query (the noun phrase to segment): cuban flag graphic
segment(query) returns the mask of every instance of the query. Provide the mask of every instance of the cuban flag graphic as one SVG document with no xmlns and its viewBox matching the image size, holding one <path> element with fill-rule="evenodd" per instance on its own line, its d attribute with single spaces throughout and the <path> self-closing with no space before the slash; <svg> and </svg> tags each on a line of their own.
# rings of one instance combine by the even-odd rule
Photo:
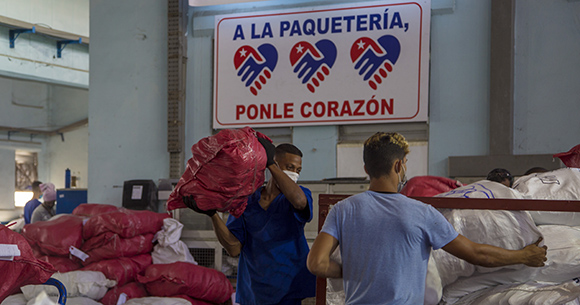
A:
<svg viewBox="0 0 580 305">
<path fill-rule="evenodd" d="M 334 43 L 329 40 L 325 39 L 316 42 L 314 46 L 308 42 L 302 41 L 295 44 L 290 51 L 290 63 L 293 68 L 293 71 L 310 92 L 314 93 L 317 87 L 330 75 L 330 71 L 334 64 L 337 56 L 337 49 Z"/>
<path fill-rule="evenodd" d="M 356 40 L 352 45 L 350 53 L 352 62 L 355 64 L 354 69 L 357 70 L 359 75 L 363 76 L 363 80 L 373 89 L 376 90 L 389 73 L 393 71 L 393 67 L 396 63 L 399 57 L 401 50 L 401 46 L 399 40 L 395 37 L 391 35 L 386 35 L 381 37 L 376 41 L 367 37 L 362 37 Z"/>
<path fill-rule="evenodd" d="M 268 79 L 270 79 L 278 61 L 278 53 L 275 47 L 271 44 L 266 43 L 259 46 L 257 50 L 250 46 L 244 45 L 237 50 L 234 56 L 234 66 L 241 80 L 254 96 L 257 96 L 259 92 L 266 84 Z"/>
</svg>

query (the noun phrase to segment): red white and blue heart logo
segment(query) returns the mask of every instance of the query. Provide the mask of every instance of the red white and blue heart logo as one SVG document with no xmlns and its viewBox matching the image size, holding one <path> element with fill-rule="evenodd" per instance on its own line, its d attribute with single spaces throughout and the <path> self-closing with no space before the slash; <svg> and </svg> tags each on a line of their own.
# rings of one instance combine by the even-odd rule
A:
<svg viewBox="0 0 580 305">
<path fill-rule="evenodd" d="M 337 55 L 337 49 L 334 43 L 329 40 L 325 39 L 317 42 L 314 46 L 308 42 L 302 41 L 295 44 L 292 48 L 290 54 L 290 61 L 293 71 L 310 92 L 314 93 L 317 86 L 318 88 L 327 76 L 328 78 L 331 69 L 335 62 Z"/>
<path fill-rule="evenodd" d="M 245 83 L 245 87 L 249 87 L 251 93 L 256 96 L 266 83 L 268 79 L 270 79 L 278 61 L 278 54 L 276 48 L 270 44 L 262 44 L 257 49 L 257 50 L 250 46 L 244 45 L 237 50 L 234 56 L 234 66 L 241 81 Z"/>
<path fill-rule="evenodd" d="M 369 86 L 376 91 L 378 87 L 392 70 L 399 57 L 401 50 L 401 46 L 399 40 L 395 37 L 391 35 L 386 35 L 381 37 L 376 41 L 367 37 L 362 37 L 356 40 L 352 45 L 350 53 L 352 62 L 355 64 L 354 69 L 358 70 L 358 74 L 362 76 L 364 81 L 368 81 Z"/>
</svg>

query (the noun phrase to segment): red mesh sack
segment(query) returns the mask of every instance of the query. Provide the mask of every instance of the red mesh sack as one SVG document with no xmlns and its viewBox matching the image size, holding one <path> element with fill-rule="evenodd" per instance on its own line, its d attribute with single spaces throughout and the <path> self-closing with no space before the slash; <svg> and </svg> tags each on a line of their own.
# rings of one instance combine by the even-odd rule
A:
<svg viewBox="0 0 580 305">
<path fill-rule="evenodd" d="M 81 250 L 90 256 L 83 262 L 85 266 L 97 261 L 123 257 L 130 257 L 146 253 L 150 253 L 153 249 L 153 245 L 152 241 L 155 235 L 151 233 L 140 235 L 125 239 L 114 233 L 107 232 L 91 238 L 85 241 L 81 248 Z"/>
<path fill-rule="evenodd" d="M 137 275 L 150 265 L 152 264 L 152 259 L 150 254 L 143 254 L 128 258 L 122 258 L 99 261 L 89 265 L 81 269 L 82 270 L 101 271 L 108 280 L 116 280 L 118 286 L 126 285 L 124 284 L 135 281 Z"/>
<path fill-rule="evenodd" d="M 108 232 L 115 233 L 124 238 L 130 238 L 139 235 L 151 233 L 155 233 L 160 230 L 163 224 L 163 219 L 169 218 L 169 214 L 160 213 L 144 210 L 132 210 L 121 208 L 116 211 L 98 215 L 91 217 L 85 224 L 83 228 L 83 236 L 86 241 L 95 236 Z"/>
<path fill-rule="evenodd" d="M 193 155 L 188 161 L 187 168 L 167 201 L 167 209 L 172 210 L 180 208 L 186 208 L 182 200 L 182 196 L 193 196 L 200 210 L 207 210 L 216 209 L 223 212 L 228 211 L 232 216 L 239 217 L 243 212 L 247 204 L 247 197 L 264 183 L 264 171 L 266 167 L 267 158 L 265 150 L 259 142 L 257 137 L 265 138 L 272 141 L 264 135 L 248 127 L 241 129 L 229 129 L 221 130 L 218 134 L 202 139 L 191 147 Z"/>
<path fill-rule="evenodd" d="M 80 249 L 82 243 L 83 221 L 84 218 L 76 215 L 63 215 L 53 220 L 45 221 L 41 221 L 25 225 L 21 232 L 30 243 L 36 245 L 41 253 L 54 256 L 68 256 L 70 245 Z"/>
<path fill-rule="evenodd" d="M 567 152 L 564 152 L 553 155 L 554 158 L 560 158 L 561 160 L 567 167 L 580 168 L 580 144 L 574 147 Z"/>
<path fill-rule="evenodd" d="M 116 305 L 118 301 L 119 297 L 122 293 L 125 293 L 127 297 L 127 300 L 134 298 L 138 298 L 145 297 L 149 296 L 143 284 L 136 282 L 132 282 L 122 286 L 117 286 L 109 290 L 105 295 L 99 302 L 105 305 Z"/>
<path fill-rule="evenodd" d="M 192 298 L 217 303 L 222 303 L 229 299 L 233 292 L 233 288 L 230 282 L 222 272 L 212 269 L 185 262 L 178 262 L 169 264 L 155 264 L 151 265 L 145 270 L 145 274 L 137 276 L 137 281 L 144 284 L 150 295 L 163 297 L 181 295 L 186 295 Z"/>
<path fill-rule="evenodd" d="M 18 292 L 22 286 L 29 285 L 34 285 L 41 284 L 47 281 L 55 271 L 50 263 L 36 259 L 33 254 L 29 244 L 21 235 L 9 229 L 3 225 L 0 225 L 0 244 L 10 244 L 17 245 L 20 251 L 20 256 L 16 256 L 13 261 L 4 261 L 0 260 L 0 269 L 2 274 L 2 278 L 0 286 L 0 303 L 8 296 Z"/>
<path fill-rule="evenodd" d="M 414 197 L 432 197 L 438 194 L 450 191 L 463 185 L 455 180 L 443 177 L 433 176 L 417 176 L 408 180 L 403 189 L 399 192 L 405 196 Z"/>
<path fill-rule="evenodd" d="M 73 215 L 85 216 L 89 217 L 110 212 L 116 211 L 119 209 L 117 206 L 105 204 L 95 204 L 83 203 L 85 204 L 81 204 L 75 208 L 72 212 Z"/>
<path fill-rule="evenodd" d="M 56 270 L 57 271 L 63 273 L 80 269 L 82 266 L 77 259 L 72 259 L 68 257 L 50 256 L 42 256 L 37 259 L 50 263 Z"/>
</svg>

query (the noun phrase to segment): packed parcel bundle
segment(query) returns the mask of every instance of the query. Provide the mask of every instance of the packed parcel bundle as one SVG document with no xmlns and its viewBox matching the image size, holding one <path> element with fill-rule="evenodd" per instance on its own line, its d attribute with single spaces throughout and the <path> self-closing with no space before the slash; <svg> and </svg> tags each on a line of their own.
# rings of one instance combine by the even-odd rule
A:
<svg viewBox="0 0 580 305">
<path fill-rule="evenodd" d="M 205 211 L 216 209 L 222 212 L 227 212 L 238 218 L 244 211 L 247 204 L 247 197 L 250 195 L 264 183 L 264 171 L 266 167 L 267 157 L 266 153 L 258 138 L 264 138 L 271 142 L 269 138 L 249 127 L 239 129 L 225 129 L 214 135 L 202 139 L 192 146 L 191 150 L 193 155 L 188 161 L 186 169 L 167 201 L 167 210 L 171 210 L 188 207 L 183 203 L 182 196 L 193 196 L 198 208 Z"/>
</svg>

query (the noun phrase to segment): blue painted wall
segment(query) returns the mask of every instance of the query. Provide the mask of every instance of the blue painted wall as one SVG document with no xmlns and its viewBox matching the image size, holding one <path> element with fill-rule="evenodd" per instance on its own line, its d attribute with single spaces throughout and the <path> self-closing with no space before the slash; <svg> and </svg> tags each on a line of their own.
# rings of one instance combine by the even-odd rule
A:
<svg viewBox="0 0 580 305">
<path fill-rule="evenodd" d="M 519 154 L 550 154 L 567 151 L 580 142 L 580 1 L 552 1 L 530 0 L 528 1 L 517 1 L 516 36 L 516 46 L 514 140 L 514 153 Z"/>
<path fill-rule="evenodd" d="M 90 23 L 91 33 L 90 63 L 89 120 L 88 200 L 95 203 L 122 204 L 122 188 L 124 180 L 149 179 L 156 180 L 169 175 L 169 156 L 167 152 L 167 5 L 166 1 L 147 0 L 113 1 L 95 0 L 90 2 L 91 19 Z"/>
</svg>

